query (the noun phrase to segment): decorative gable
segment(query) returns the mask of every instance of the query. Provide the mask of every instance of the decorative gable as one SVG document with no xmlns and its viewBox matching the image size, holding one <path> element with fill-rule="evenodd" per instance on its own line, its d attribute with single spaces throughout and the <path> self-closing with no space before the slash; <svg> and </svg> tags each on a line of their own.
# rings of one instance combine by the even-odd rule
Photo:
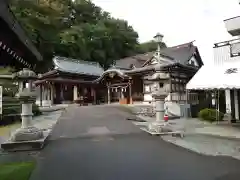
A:
<svg viewBox="0 0 240 180">
<path fill-rule="evenodd" d="M 190 60 L 189 59 L 188 64 L 194 66 L 199 67 L 199 65 L 195 57 L 193 55 Z"/>
<path fill-rule="evenodd" d="M 162 64 L 166 64 L 174 62 L 170 59 L 163 57 L 161 57 L 160 62 Z M 154 57 L 146 64 L 145 65 L 145 66 L 157 64 L 158 62 L 157 58 L 155 57 Z"/>
</svg>

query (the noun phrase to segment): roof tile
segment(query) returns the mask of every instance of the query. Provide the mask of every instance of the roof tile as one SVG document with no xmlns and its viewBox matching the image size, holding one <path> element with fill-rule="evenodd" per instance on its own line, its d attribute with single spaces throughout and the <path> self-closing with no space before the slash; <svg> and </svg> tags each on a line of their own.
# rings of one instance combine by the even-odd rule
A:
<svg viewBox="0 0 240 180">
<path fill-rule="evenodd" d="M 97 76 L 101 76 L 104 71 L 102 67 L 98 64 L 100 63 L 84 61 L 83 60 L 71 59 L 69 58 L 56 56 L 56 57 L 53 58 L 53 62 L 55 66 L 55 69 L 65 72 L 72 73 L 88 75 Z"/>
</svg>

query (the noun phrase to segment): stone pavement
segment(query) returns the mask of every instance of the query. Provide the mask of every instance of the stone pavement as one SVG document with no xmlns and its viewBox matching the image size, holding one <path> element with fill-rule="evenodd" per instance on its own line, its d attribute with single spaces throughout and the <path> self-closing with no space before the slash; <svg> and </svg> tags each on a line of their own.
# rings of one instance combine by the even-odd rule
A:
<svg viewBox="0 0 240 180">
<path fill-rule="evenodd" d="M 240 176 L 239 170 L 240 166 L 240 162 L 231 158 L 205 156 L 194 153 L 178 147 L 163 141 L 158 136 L 150 136 L 143 132 L 130 121 L 125 120 L 130 115 L 129 112 L 120 109 L 116 106 L 107 105 L 105 106 L 70 107 L 60 118 L 51 135 L 49 144 L 37 155 L 38 165 L 32 175 L 31 180 L 51 180 L 55 179 L 62 180 L 118 180 L 131 180 L 135 179 L 142 180 L 152 180 L 156 179 L 169 180 L 185 180 L 189 179 L 200 180 L 216 180 L 227 179 L 238 180 Z"/>
<path fill-rule="evenodd" d="M 184 139 L 170 136 L 162 136 L 161 138 L 166 141 L 185 148 L 201 154 L 203 154 L 215 156 L 230 156 L 232 157 L 240 160 L 240 141 L 238 140 L 228 139 L 224 139 L 220 137 L 213 136 L 209 136 L 197 134 L 190 134 L 192 135 L 187 135 L 183 138 Z"/>
<path fill-rule="evenodd" d="M 201 121 L 196 118 L 190 118 L 188 119 L 183 118 L 179 119 L 171 120 L 169 122 L 172 129 L 176 130 L 183 131 L 186 136 L 182 139 L 178 137 L 173 137 L 170 135 L 162 136 L 161 138 L 166 141 L 174 144 L 202 154 L 217 156 L 230 156 L 235 158 L 240 159 L 240 128 L 234 127 L 230 125 L 219 125 Z M 147 122 L 132 122 L 136 125 L 140 127 L 145 127 L 156 119 L 153 117 L 138 116 L 138 118 L 145 120 Z"/>
</svg>

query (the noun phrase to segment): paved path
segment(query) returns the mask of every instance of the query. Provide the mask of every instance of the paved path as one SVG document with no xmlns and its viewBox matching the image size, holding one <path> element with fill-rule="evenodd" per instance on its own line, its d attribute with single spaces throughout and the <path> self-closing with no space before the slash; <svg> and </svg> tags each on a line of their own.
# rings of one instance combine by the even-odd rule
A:
<svg viewBox="0 0 240 180">
<path fill-rule="evenodd" d="M 47 147 L 39 154 L 38 159 L 39 163 L 37 168 L 32 175 L 31 180 L 51 180 L 55 179 L 62 180 L 153 180 L 193 180 L 238 180 L 240 177 L 240 161 L 225 157 L 219 157 L 205 156 L 194 153 L 168 143 L 155 136 L 150 136 L 141 131 L 129 121 L 125 120 L 128 114 L 112 106 L 93 106 L 89 107 L 72 107 L 67 110 L 53 130 L 51 140 Z"/>
</svg>

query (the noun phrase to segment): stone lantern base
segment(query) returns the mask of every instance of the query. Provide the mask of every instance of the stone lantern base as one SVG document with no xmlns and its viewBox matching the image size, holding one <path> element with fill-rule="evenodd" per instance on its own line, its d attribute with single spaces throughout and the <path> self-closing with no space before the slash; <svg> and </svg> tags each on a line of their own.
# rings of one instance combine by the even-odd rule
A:
<svg viewBox="0 0 240 180">
<path fill-rule="evenodd" d="M 160 133 L 165 131 L 166 130 L 162 127 L 167 125 L 165 124 L 167 123 L 163 123 L 164 121 L 164 116 L 165 112 L 164 105 L 166 96 L 167 98 L 167 93 L 161 90 L 160 90 L 153 94 L 153 98 L 155 99 L 156 115 L 156 121 L 149 124 L 148 126 L 148 130 L 151 132 Z"/>
<path fill-rule="evenodd" d="M 33 113 L 32 112 L 32 105 L 35 101 L 35 92 L 33 92 L 28 89 L 24 89 L 23 91 L 18 94 L 19 98 L 22 103 L 22 115 L 21 113 L 22 121 L 22 127 L 16 130 L 11 136 L 10 140 L 15 142 L 22 141 L 27 141 L 38 140 L 43 138 L 43 131 L 31 125 Z"/>
<path fill-rule="evenodd" d="M 42 139 L 44 136 L 43 137 L 43 132 L 37 128 L 35 127 L 29 127 L 25 128 L 20 128 L 15 131 L 11 136 L 10 140 L 15 142 L 22 141 L 30 141 Z"/>
</svg>

